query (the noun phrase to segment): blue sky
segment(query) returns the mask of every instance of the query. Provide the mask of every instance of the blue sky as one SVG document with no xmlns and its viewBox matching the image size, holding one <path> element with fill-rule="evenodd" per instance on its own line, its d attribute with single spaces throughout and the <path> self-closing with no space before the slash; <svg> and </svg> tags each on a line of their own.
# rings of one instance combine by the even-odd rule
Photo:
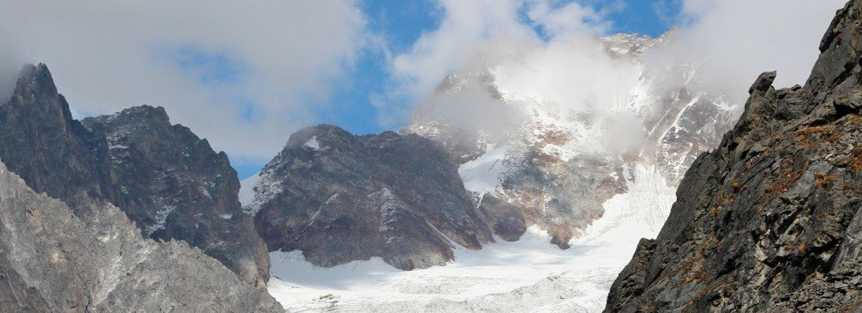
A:
<svg viewBox="0 0 862 313">
<path fill-rule="evenodd" d="M 334 84 L 334 92 L 316 107 L 317 122 L 337 125 L 355 134 L 369 134 L 398 129 L 401 125 L 381 125 L 373 100 L 375 96 L 385 93 L 390 76 L 387 71 L 386 54 L 369 48 L 360 52 L 347 74 L 338 78 Z M 438 28 L 444 13 L 435 0 L 404 1 L 400 0 L 363 0 L 359 5 L 368 22 L 370 30 L 383 35 L 390 53 L 396 55 L 408 51 L 422 34 Z M 681 6 L 678 0 L 629 0 L 617 1 L 583 0 L 578 2 L 605 12 L 606 21 L 612 22 L 608 33 L 636 33 L 657 37 L 673 27 L 670 17 L 678 15 Z M 229 60 L 220 56 L 203 55 L 196 51 L 181 51 L 181 66 L 198 70 L 202 73 L 202 80 L 213 83 L 236 79 L 238 65 L 230 64 Z M 253 162 L 233 162 L 241 179 L 248 177 L 259 171 L 264 164 Z M 537 33 L 541 34 L 541 29 L 536 29 Z M 561 0 L 560 5 L 567 3 Z"/>
</svg>

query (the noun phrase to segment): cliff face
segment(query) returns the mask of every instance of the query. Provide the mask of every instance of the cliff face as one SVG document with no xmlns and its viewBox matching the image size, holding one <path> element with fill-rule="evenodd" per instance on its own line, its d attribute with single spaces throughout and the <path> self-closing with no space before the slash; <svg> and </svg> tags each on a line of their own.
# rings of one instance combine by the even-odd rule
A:
<svg viewBox="0 0 862 313">
<path fill-rule="evenodd" d="M 246 279 L 258 282 L 262 287 L 268 275 L 269 261 L 265 244 L 255 231 L 252 218 L 243 212 L 238 199 L 239 181 L 225 153 L 215 153 L 206 140 L 201 140 L 189 129 L 181 125 L 172 125 L 164 109 L 142 106 L 125 110 L 116 114 L 85 119 L 81 123 L 97 137 L 106 139 L 111 165 L 111 186 L 117 192 L 112 202 L 123 209 L 147 237 L 166 240 L 175 239 L 185 241 L 217 259 Z"/>
<path fill-rule="evenodd" d="M 452 242 L 475 250 L 492 239 L 490 230 L 479 215 L 457 172 L 456 168 L 440 144 L 415 135 L 404 135 L 388 132 L 379 135 L 355 136 L 337 127 L 324 125 L 302 130 L 292 135 L 285 149 L 265 167 L 253 189 L 253 201 L 245 207 L 255 218 L 257 229 L 271 250 L 301 250 L 309 261 L 317 265 L 332 266 L 358 260 L 380 257 L 393 266 L 407 270 L 443 264 L 453 258 Z"/>
<path fill-rule="evenodd" d="M 613 284 L 605 312 L 781 312 L 800 311 L 857 312 L 862 310 L 862 237 L 862 164 L 862 71 L 862 1 L 852 0 L 838 13 L 820 44 L 821 54 L 805 87 L 776 90 L 771 85 L 777 73 L 764 73 L 754 82 L 744 113 L 734 129 L 725 135 L 719 148 L 698 158 L 684 177 L 669 218 L 656 240 L 643 240 L 630 263 Z"/>
<path fill-rule="evenodd" d="M 237 197 L 239 182 L 224 153 L 215 153 L 206 141 L 200 139 L 185 127 L 170 124 L 164 109 L 143 106 L 131 109 L 112 115 L 88 119 L 82 122 L 73 119 L 66 101 L 57 91 L 47 67 L 42 64 L 23 68 L 11 101 L 0 107 L 0 158 L 34 190 L 65 201 L 81 217 L 89 215 L 87 204 L 93 199 L 110 202 L 123 210 L 140 229 L 143 235 L 151 238 L 184 240 L 224 263 L 246 281 L 262 287 L 268 278 L 269 263 L 265 245 L 255 231 L 251 217 L 243 213 Z"/>
<path fill-rule="evenodd" d="M 43 65 L 37 66 L 25 66 L 20 73 L 14 93 L 5 105 L 0 105 L 0 156 L 10 169 L 19 175 L 37 192 L 43 192 L 71 203 L 86 201 L 87 196 L 102 199 L 113 199 L 116 195 L 110 185 L 110 166 L 106 141 L 90 133 L 77 121 L 72 118 L 68 104 L 63 96 L 59 94 L 48 69 Z"/>
<path fill-rule="evenodd" d="M 0 162 L 0 274 L 0 312 L 165 312 L 172 311 L 195 312 L 284 312 L 267 292 L 244 282 L 217 261 L 205 255 L 199 250 L 179 241 L 159 242 L 142 238 L 140 232 L 124 213 L 112 205 L 82 200 L 77 204 L 89 214 L 82 216 L 76 214 L 63 202 L 32 191 L 19 177 L 7 170 L 5 165 Z"/>
</svg>

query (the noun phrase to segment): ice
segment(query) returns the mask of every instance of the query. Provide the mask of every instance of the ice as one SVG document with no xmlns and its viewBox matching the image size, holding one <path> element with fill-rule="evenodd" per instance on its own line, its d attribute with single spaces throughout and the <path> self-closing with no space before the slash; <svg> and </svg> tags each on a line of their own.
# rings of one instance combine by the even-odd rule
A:
<svg viewBox="0 0 862 313">
<path fill-rule="evenodd" d="M 356 261 L 331 268 L 316 267 L 305 261 L 300 251 L 270 253 L 272 278 L 268 284 L 269 292 L 291 312 L 591 312 L 600 312 L 604 307 L 610 285 L 632 256 L 640 238 L 655 236 L 666 218 L 671 205 L 675 200 L 674 191 L 653 167 L 639 166 L 625 173 L 630 192 L 618 195 L 604 203 L 605 215 L 590 227 L 583 236 L 571 241 L 572 248 L 564 251 L 549 243 L 549 235 L 534 225 L 518 242 L 492 242 L 479 251 L 458 247 L 455 251 L 455 260 L 446 265 L 411 271 L 398 271 L 379 258 L 364 261 Z"/>
<path fill-rule="evenodd" d="M 459 167 L 459 173 L 464 183 L 466 189 L 480 194 L 496 190 L 501 188 L 502 178 L 506 170 L 503 163 L 507 149 L 506 147 L 489 147 L 485 153 L 475 160 L 465 163 Z"/>
</svg>

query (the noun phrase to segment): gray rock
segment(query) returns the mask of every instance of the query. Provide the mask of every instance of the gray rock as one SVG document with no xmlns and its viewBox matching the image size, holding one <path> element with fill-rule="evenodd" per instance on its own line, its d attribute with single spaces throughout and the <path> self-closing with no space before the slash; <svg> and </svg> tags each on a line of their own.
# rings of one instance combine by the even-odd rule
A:
<svg viewBox="0 0 862 313">
<path fill-rule="evenodd" d="M 142 230 L 146 237 L 165 240 L 183 240 L 221 261 L 241 277 L 262 287 L 268 278 L 269 261 L 266 246 L 255 230 L 252 217 L 244 213 L 238 199 L 239 182 L 225 152 L 215 153 L 205 139 L 200 139 L 189 129 L 181 125 L 172 125 L 164 109 L 141 105 L 112 115 L 85 119 L 81 123 L 96 136 L 107 140 L 111 167 L 111 184 L 117 196 L 111 201 L 122 209 Z"/>
<path fill-rule="evenodd" d="M 57 91 L 48 68 L 41 64 L 24 66 L 12 97 L 5 105 L 0 106 L 0 158 L 34 190 L 65 201 L 81 216 L 89 215 L 87 203 L 94 199 L 107 201 L 121 208 L 141 229 L 143 235 L 153 238 L 183 240 L 221 261 L 245 280 L 263 288 L 268 277 L 269 262 L 265 245 L 256 233 L 250 216 L 244 214 L 237 198 L 239 183 L 225 153 L 215 153 L 206 141 L 200 139 L 184 126 L 170 124 L 164 109 L 145 106 L 131 109 L 109 116 L 86 119 L 83 123 L 72 118 L 68 103 Z"/>
<path fill-rule="evenodd" d="M 719 149 L 698 158 L 683 179 L 669 218 L 653 244 L 641 244 L 631 262 L 612 285 L 605 312 L 859 312 L 862 308 L 862 274 L 857 267 L 862 261 L 859 223 L 862 217 L 862 120 L 856 105 L 862 74 L 856 69 L 861 58 L 856 49 L 847 47 L 862 40 L 862 1 L 853 0 L 836 16 L 821 45 L 822 53 L 805 87 L 780 90 L 769 88 L 774 77 L 770 72 L 760 77 L 754 86 L 744 114 L 734 129 L 725 136 Z M 794 107 L 793 114 L 776 114 L 784 107 Z"/>
<path fill-rule="evenodd" d="M 92 200 L 78 202 L 91 214 L 79 217 L 63 202 L 34 192 L 17 176 L 0 163 L 0 274 L 0 311 L 7 312 L 285 312 L 266 291 L 245 283 L 220 263 L 182 241 L 158 242 L 140 237 L 140 232 L 122 211 L 110 204 L 105 204 Z"/>
<path fill-rule="evenodd" d="M 777 72 L 773 71 L 771 72 L 767 72 L 763 73 L 759 76 L 755 82 L 749 89 L 749 95 L 756 91 L 765 92 L 769 90 L 777 76 Z"/>
<path fill-rule="evenodd" d="M 355 136 L 337 127 L 324 125 L 302 130 L 292 135 L 286 147 L 263 169 L 260 182 L 254 187 L 255 200 L 245 208 L 256 215 L 255 220 L 259 232 L 271 250 L 302 250 L 307 260 L 317 265 L 332 266 L 358 260 L 380 257 L 397 268 L 409 270 L 443 264 L 453 258 L 452 242 L 475 250 L 492 240 L 491 231 L 474 205 L 459 176 L 456 167 L 440 144 L 415 135 L 400 135 L 389 131 L 379 135 Z"/>
</svg>

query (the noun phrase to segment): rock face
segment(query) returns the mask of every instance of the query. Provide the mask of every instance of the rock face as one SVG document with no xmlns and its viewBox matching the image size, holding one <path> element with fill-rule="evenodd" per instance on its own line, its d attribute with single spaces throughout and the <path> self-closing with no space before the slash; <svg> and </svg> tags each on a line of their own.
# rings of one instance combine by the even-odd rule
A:
<svg viewBox="0 0 862 313">
<path fill-rule="evenodd" d="M 287 145 L 263 170 L 258 181 L 253 187 L 253 201 L 245 207 L 255 218 L 257 229 L 271 250 L 302 250 L 307 260 L 317 265 L 330 266 L 377 257 L 398 268 L 408 270 L 443 264 L 453 258 L 453 243 L 475 250 L 492 240 L 491 232 L 476 209 L 457 172 L 456 167 L 440 144 L 415 135 L 404 135 L 388 132 L 379 135 L 355 136 L 337 127 L 323 125 L 302 130 L 291 136 Z"/>
<path fill-rule="evenodd" d="M 605 312 L 860 312 L 862 306 L 862 221 L 862 139 L 862 53 L 862 1 L 852 0 L 837 15 L 820 44 L 821 54 L 805 86 L 778 90 L 771 87 L 777 73 L 764 73 L 754 83 L 743 115 L 732 131 L 725 135 L 719 148 L 698 158 L 683 179 L 669 218 L 656 240 L 642 240 L 633 259 L 613 284 Z"/>
<path fill-rule="evenodd" d="M 265 245 L 254 230 L 251 217 L 243 213 L 237 197 L 239 182 L 224 153 L 215 153 L 206 141 L 198 138 L 188 129 L 179 125 L 171 125 L 164 109 L 144 106 L 126 110 L 113 115 L 87 119 L 83 123 L 73 119 L 66 101 L 57 91 L 47 67 L 42 64 L 23 68 L 11 101 L 0 107 L 0 158 L 33 189 L 69 203 L 78 216 L 88 216 L 87 208 L 92 199 L 110 202 L 125 212 L 141 229 L 143 235 L 151 238 L 184 240 L 225 264 L 244 280 L 262 287 L 268 278 L 269 265 Z"/>
<path fill-rule="evenodd" d="M 112 199 L 116 197 L 115 191 L 111 186 L 109 157 L 106 142 L 91 133 L 72 117 L 67 103 L 64 97 L 58 93 L 50 73 L 45 65 L 25 66 L 20 73 L 16 88 L 10 100 L 4 105 L 0 106 L 0 156 L 10 169 L 19 175 L 37 192 L 43 192 L 73 204 L 79 201 L 87 202 L 89 197 L 100 199 Z"/>
<path fill-rule="evenodd" d="M 180 241 L 160 242 L 142 238 L 140 232 L 122 211 L 110 204 L 82 200 L 77 203 L 88 215 L 78 215 L 63 202 L 35 192 L 0 162 L 0 274 L 0 312 L 280 312 L 284 311 L 266 291 L 247 284 L 214 259 Z"/>
<path fill-rule="evenodd" d="M 599 53 L 594 59 L 614 64 L 619 70 L 622 97 L 615 97 L 615 103 L 593 103 L 588 99 L 581 103 L 565 104 L 506 88 L 519 86 L 506 85 L 507 63 L 470 69 L 449 77 L 440 84 L 433 97 L 418 108 L 411 123 L 401 131 L 441 141 L 459 167 L 459 172 L 497 235 L 506 240 L 516 240 L 524 233 L 525 225 L 537 225 L 551 234 L 553 243 L 566 249 L 571 239 L 580 237 L 592 223 L 604 215 L 603 203 L 618 194 L 628 192 L 627 181 L 636 180 L 634 168 L 641 166 L 660 172 L 669 186 L 674 186 L 699 153 L 716 147 L 739 113 L 726 103 L 721 95 L 698 92 L 688 87 L 697 80 L 697 70 L 685 64 L 675 64 L 667 68 L 655 68 L 644 65 L 643 54 L 664 44 L 673 33 L 657 39 L 627 35 L 617 35 L 596 41 Z M 478 111 L 461 114 L 465 106 Z M 515 56 L 517 65 L 524 61 Z"/>
<path fill-rule="evenodd" d="M 263 285 L 268 277 L 269 261 L 265 244 L 255 231 L 252 218 L 244 213 L 238 199 L 239 182 L 225 152 L 215 153 L 206 140 L 201 140 L 189 129 L 181 125 L 171 125 L 164 109 L 142 106 L 125 110 L 113 115 L 85 119 L 81 123 L 97 137 L 106 139 L 111 163 L 112 186 L 117 191 L 114 204 L 122 208 L 136 224 L 143 228 L 144 234 L 150 238 L 167 240 L 172 239 L 183 240 L 219 260 L 245 278 Z"/>
</svg>

